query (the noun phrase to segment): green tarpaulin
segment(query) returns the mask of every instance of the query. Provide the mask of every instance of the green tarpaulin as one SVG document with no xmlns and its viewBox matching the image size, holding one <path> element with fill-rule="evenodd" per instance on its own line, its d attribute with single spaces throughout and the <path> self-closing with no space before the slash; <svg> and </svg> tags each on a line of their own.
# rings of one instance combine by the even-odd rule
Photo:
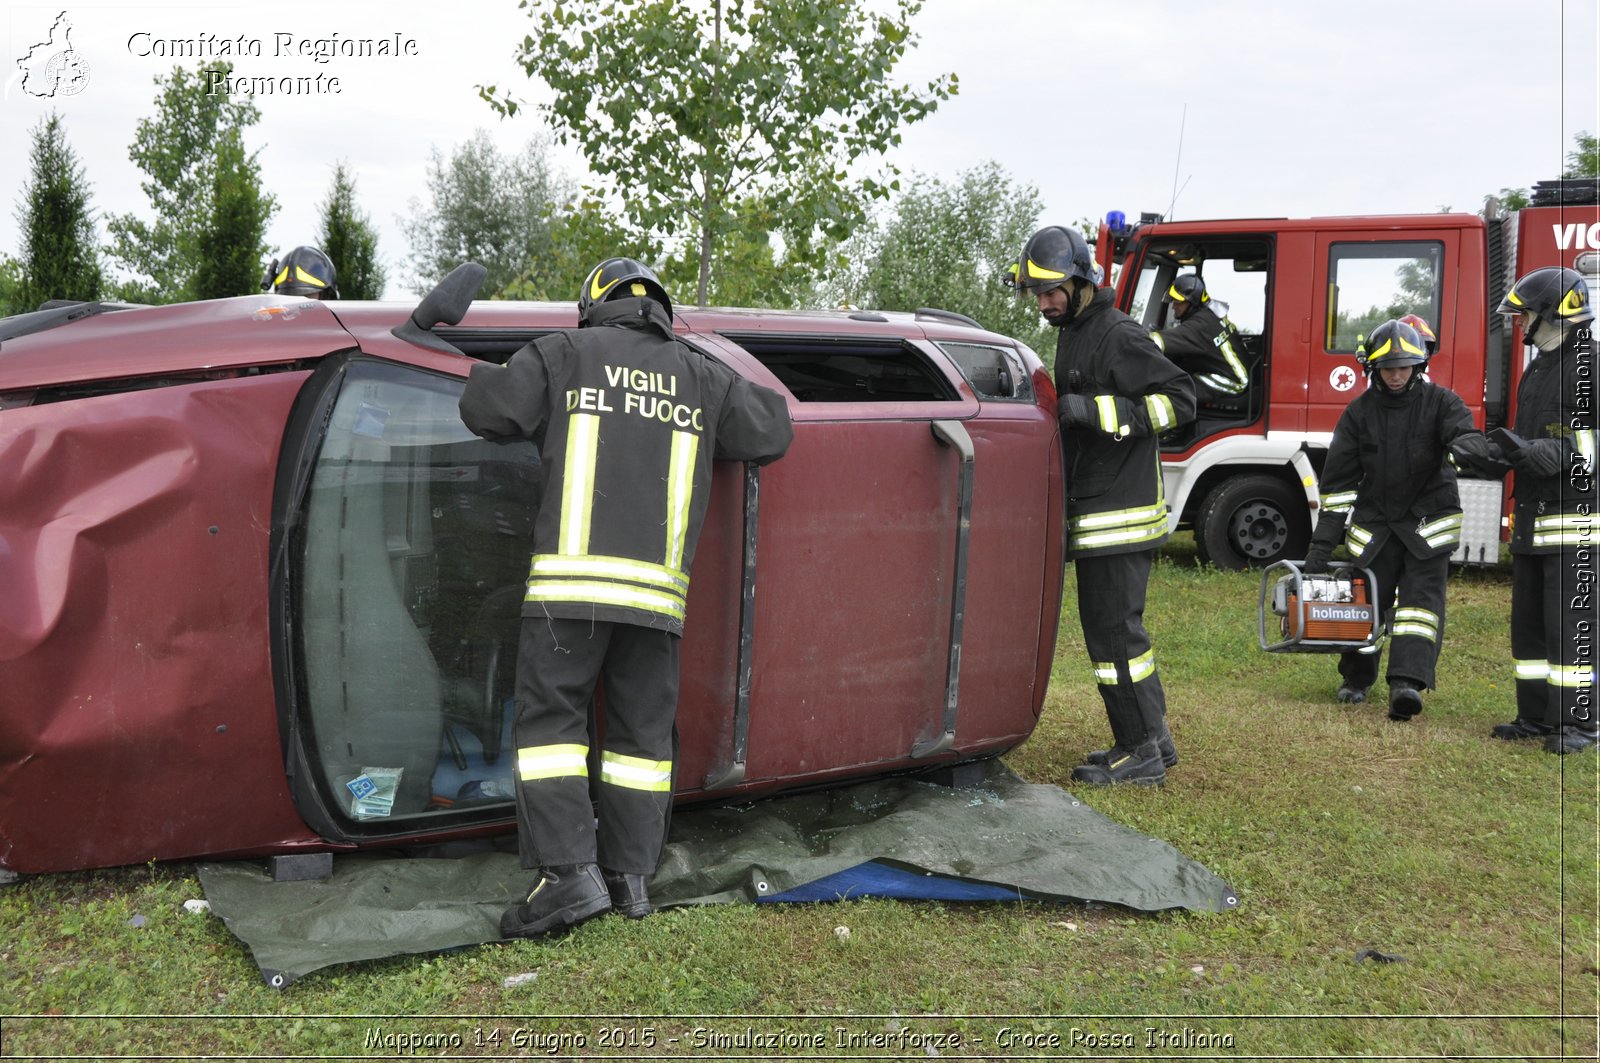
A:
<svg viewBox="0 0 1600 1063">
<path fill-rule="evenodd" d="M 994 763 L 973 787 L 955 788 L 911 777 L 892 778 L 732 807 L 678 810 L 661 866 L 650 887 L 658 906 L 767 901 L 868 863 L 895 871 L 896 896 L 915 895 L 916 874 L 947 887 L 953 882 L 1005 887 L 1010 896 L 1044 901 L 1109 903 L 1149 912 L 1177 908 L 1208 912 L 1228 911 L 1238 903 L 1233 891 L 1209 870 L 1160 841 L 1110 821 L 1058 787 L 1026 783 Z M 525 889 L 530 876 L 512 853 L 498 851 L 432 859 L 357 855 L 335 857 L 331 880 L 275 883 L 261 861 L 201 865 L 199 874 L 212 910 L 247 944 L 268 983 L 281 986 L 327 965 L 497 941 L 499 916 Z M 878 892 L 851 880 L 852 893 Z M 953 896 L 947 888 L 924 896 Z"/>
</svg>

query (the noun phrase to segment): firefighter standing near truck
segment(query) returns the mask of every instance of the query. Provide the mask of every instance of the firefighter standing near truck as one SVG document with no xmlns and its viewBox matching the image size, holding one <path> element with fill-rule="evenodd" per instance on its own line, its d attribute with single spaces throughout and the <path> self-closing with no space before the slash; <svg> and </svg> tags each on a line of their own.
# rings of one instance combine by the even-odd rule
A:
<svg viewBox="0 0 1600 1063">
<path fill-rule="evenodd" d="M 1142 327 L 1115 307 L 1112 289 L 1096 289 L 1094 261 L 1085 238 L 1075 230 L 1054 225 L 1035 232 L 1023 249 L 1014 283 L 1019 295 L 1036 299 L 1041 314 L 1058 332 L 1055 371 L 1066 475 L 1069 558 L 1076 564 L 1080 623 L 1113 734 L 1113 748 L 1092 753 L 1071 774 L 1079 782 L 1161 784 L 1177 756 L 1167 725 L 1164 693 L 1142 618 L 1155 551 L 1168 536 L 1168 508 L 1164 493 L 1157 437 L 1161 432 L 1194 419 L 1194 386 L 1188 375 L 1166 358 Z"/>
<path fill-rule="evenodd" d="M 1152 333 L 1152 337 L 1167 356 L 1194 379 L 1197 401 L 1203 403 L 1231 399 L 1244 393 L 1249 385 L 1249 374 L 1241 357 L 1242 347 L 1237 329 L 1228 319 L 1226 305 L 1212 301 L 1202 277 L 1191 273 L 1176 277 L 1162 300 L 1172 306 L 1177 323 L 1168 329 Z"/>
<path fill-rule="evenodd" d="M 1411 326 L 1391 319 L 1379 325 L 1365 341 L 1364 364 L 1371 386 L 1347 406 L 1334 430 L 1320 482 L 1320 517 L 1302 569 L 1308 573 L 1327 572 L 1334 547 L 1342 540 L 1354 563 L 1373 572 L 1380 602 L 1391 608 L 1387 670 L 1389 719 L 1407 721 L 1422 711 L 1422 692 L 1436 686 L 1436 663 L 1444 635 L 1449 557 L 1460 543 L 1463 516 L 1451 450 L 1487 449 L 1462 398 L 1424 378 L 1429 358 L 1423 337 Z M 1379 652 L 1371 648 L 1340 654 L 1338 701 L 1362 703 L 1379 672 Z"/>
<path fill-rule="evenodd" d="M 1593 341 L 1594 314 L 1587 282 L 1573 269 L 1545 266 L 1518 279 L 1497 310 L 1521 320 L 1524 341 L 1538 351 L 1519 383 L 1514 433 L 1494 433 L 1489 457 L 1474 464 L 1485 476 L 1513 472 L 1511 649 L 1515 664 L 1517 717 L 1492 729 L 1493 737 L 1505 740 L 1541 739 L 1547 752 L 1562 754 L 1591 749 L 1600 738 L 1596 714 L 1595 643 L 1596 612 L 1595 573 L 1600 556 L 1600 501 L 1596 489 L 1596 363 Z"/>
<path fill-rule="evenodd" d="M 539 873 L 524 901 L 503 913 L 502 936 L 537 938 L 612 910 L 634 919 L 651 912 L 646 886 L 659 861 L 671 808 L 679 655 L 691 563 L 707 506 L 713 457 L 766 463 L 784 455 L 794 434 L 786 400 L 673 339 L 671 300 L 653 272 L 633 259 L 603 261 L 585 280 L 579 301 L 579 329 L 541 337 L 521 349 L 506 365 L 475 364 L 459 404 L 464 423 L 489 441 L 533 440 L 547 472 L 534 529 L 534 548 L 522 611 L 516 685 L 517 804 L 521 863 Z M 599 677 L 605 682 L 605 732 L 598 760 L 598 827 L 591 797 L 589 705 Z"/>
</svg>

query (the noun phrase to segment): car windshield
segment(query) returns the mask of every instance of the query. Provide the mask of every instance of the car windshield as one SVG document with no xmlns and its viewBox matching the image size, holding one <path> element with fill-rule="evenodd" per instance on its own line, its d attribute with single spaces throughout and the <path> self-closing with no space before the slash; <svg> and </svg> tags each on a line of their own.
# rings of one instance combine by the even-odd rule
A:
<svg viewBox="0 0 1600 1063">
<path fill-rule="evenodd" d="M 331 805 L 352 820 L 388 820 L 510 797 L 511 756 L 506 754 L 517 630 L 540 467 L 533 444 L 492 444 L 473 436 L 460 421 L 457 404 L 464 382 L 384 363 L 357 361 L 349 367 L 320 449 L 306 505 L 298 587 L 308 747 Z"/>
</svg>

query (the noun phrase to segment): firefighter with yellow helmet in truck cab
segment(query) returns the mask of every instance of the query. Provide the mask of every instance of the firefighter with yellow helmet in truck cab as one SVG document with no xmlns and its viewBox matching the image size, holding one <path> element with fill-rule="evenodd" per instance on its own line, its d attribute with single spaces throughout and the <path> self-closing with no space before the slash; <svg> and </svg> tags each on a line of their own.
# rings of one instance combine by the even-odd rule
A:
<svg viewBox="0 0 1600 1063">
<path fill-rule="evenodd" d="M 1113 747 L 1092 753 L 1071 773 L 1074 780 L 1092 784 L 1160 784 L 1178 757 L 1167 725 L 1164 693 L 1142 618 L 1155 551 L 1168 537 L 1168 507 L 1164 492 L 1157 437 L 1165 430 L 1191 421 L 1195 413 L 1195 388 L 1188 374 L 1164 357 L 1146 330 L 1115 307 L 1113 289 L 1097 288 L 1095 264 L 1085 237 L 1073 229 L 1052 225 L 1032 234 L 1020 255 L 1014 285 L 1020 297 L 1033 297 L 1047 322 L 1058 329 L 1055 369 L 1066 481 L 1069 558 L 1076 564 L 1078 605 L 1085 642 L 1112 731 Z"/>
<path fill-rule="evenodd" d="M 1249 387 L 1249 375 L 1241 356 L 1242 348 L 1236 327 L 1227 319 L 1227 305 L 1212 300 L 1202 277 L 1192 272 L 1174 278 L 1162 301 L 1172 305 L 1177 322 L 1167 329 L 1152 333 L 1152 337 L 1165 354 L 1193 377 L 1199 403 L 1242 395 Z"/>
<path fill-rule="evenodd" d="M 1511 551 L 1512 557 L 1511 647 L 1515 665 L 1516 717 L 1492 728 L 1492 737 L 1509 741 L 1538 739 L 1548 753 L 1563 754 L 1592 749 L 1600 739 L 1597 717 L 1595 572 L 1600 558 L 1600 497 L 1597 493 L 1594 316 L 1588 284 L 1576 270 L 1548 266 L 1528 272 L 1512 286 L 1497 312 L 1521 319 L 1524 342 L 1537 350 L 1518 387 L 1514 432 L 1491 432 L 1492 451 L 1474 470 L 1493 477 L 1514 472 Z"/>
<path fill-rule="evenodd" d="M 631 258 L 602 261 L 584 281 L 579 300 L 579 329 L 536 338 L 503 365 L 474 364 L 459 405 L 465 426 L 490 441 L 533 440 L 547 471 L 534 527 L 533 553 L 523 605 L 516 680 L 517 806 L 521 863 L 538 874 L 524 900 L 502 914 L 502 936 L 539 938 L 614 909 L 632 919 L 651 912 L 646 885 L 662 854 L 672 797 L 679 658 L 691 564 L 707 509 L 713 457 L 767 463 L 785 454 L 794 433 L 786 400 L 673 338 L 671 300 L 653 272 Z M 598 826 L 590 788 L 590 700 L 600 677 L 605 680 L 605 724 L 597 784 Z"/>
</svg>

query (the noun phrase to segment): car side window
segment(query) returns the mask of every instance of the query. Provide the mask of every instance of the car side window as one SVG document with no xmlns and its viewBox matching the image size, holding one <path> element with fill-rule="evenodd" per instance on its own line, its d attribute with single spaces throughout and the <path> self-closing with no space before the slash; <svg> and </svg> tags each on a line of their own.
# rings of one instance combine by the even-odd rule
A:
<svg viewBox="0 0 1600 1063">
<path fill-rule="evenodd" d="M 961 342 L 938 341 L 937 346 L 955 363 L 980 399 L 1032 402 L 1034 397 L 1031 379 L 1016 351 L 993 345 Z"/>
<path fill-rule="evenodd" d="M 328 422 L 305 502 L 296 595 L 308 751 L 328 802 L 351 820 L 391 820 L 510 797 L 511 750 L 508 735 L 518 625 L 540 470 L 533 443 L 491 444 L 471 434 L 460 421 L 457 405 L 465 381 L 375 361 L 355 361 L 349 368 Z"/>
</svg>

